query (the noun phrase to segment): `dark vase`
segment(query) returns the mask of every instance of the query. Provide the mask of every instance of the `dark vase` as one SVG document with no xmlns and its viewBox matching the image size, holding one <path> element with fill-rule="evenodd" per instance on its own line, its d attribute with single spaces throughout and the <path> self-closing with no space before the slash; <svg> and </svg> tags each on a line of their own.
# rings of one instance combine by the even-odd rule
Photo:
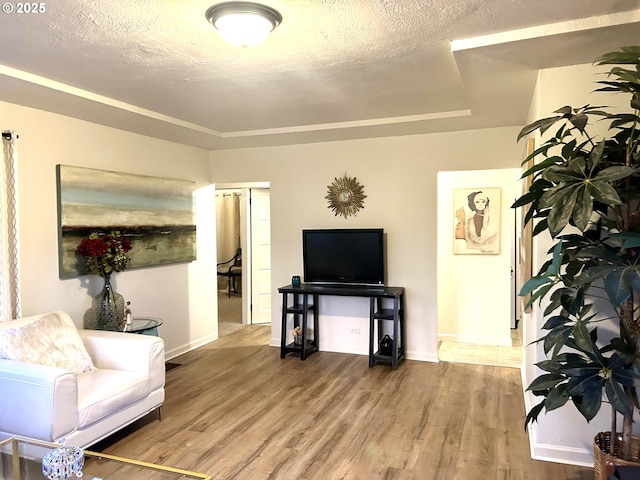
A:
<svg viewBox="0 0 640 480">
<path fill-rule="evenodd" d="M 105 274 L 103 288 L 98 294 L 93 297 L 92 304 L 92 311 L 93 321 L 96 329 L 102 330 L 123 331 L 125 322 L 125 313 L 124 300 L 123 296 L 114 291 L 110 282 L 110 274 Z"/>
<path fill-rule="evenodd" d="M 382 355 L 391 356 L 393 352 L 393 342 L 392 338 L 388 335 L 384 335 L 384 337 L 380 340 L 379 347 L 379 353 Z"/>
</svg>

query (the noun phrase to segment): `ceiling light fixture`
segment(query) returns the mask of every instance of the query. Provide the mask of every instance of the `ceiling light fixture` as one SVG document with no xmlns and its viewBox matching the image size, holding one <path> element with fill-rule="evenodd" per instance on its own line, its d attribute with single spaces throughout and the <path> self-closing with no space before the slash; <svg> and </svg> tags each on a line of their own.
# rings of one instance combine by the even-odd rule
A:
<svg viewBox="0 0 640 480">
<path fill-rule="evenodd" d="M 220 33 L 228 43 L 246 48 L 258 45 L 264 41 L 270 32 L 282 22 L 282 17 L 279 12 L 272 8 L 258 3 L 238 1 L 229 1 L 212 6 L 204 13 L 207 19 Z"/>
</svg>

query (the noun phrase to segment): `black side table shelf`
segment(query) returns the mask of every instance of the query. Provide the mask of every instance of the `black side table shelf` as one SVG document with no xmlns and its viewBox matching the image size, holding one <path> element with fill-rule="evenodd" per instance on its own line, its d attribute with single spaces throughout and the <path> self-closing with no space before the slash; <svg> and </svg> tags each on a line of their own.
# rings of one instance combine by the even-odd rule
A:
<svg viewBox="0 0 640 480">
<path fill-rule="evenodd" d="M 291 293 L 283 292 L 282 317 L 281 348 L 281 358 L 285 358 L 288 353 L 297 353 L 301 355 L 301 360 L 305 360 L 307 356 L 317 351 L 319 343 L 318 335 L 319 331 L 317 310 L 318 300 L 318 294 L 296 293 Z M 293 330 L 296 326 L 301 328 L 301 340 L 300 345 L 294 342 L 287 344 L 289 330 Z M 313 335 L 309 339 L 309 316 L 313 315 Z M 293 321 L 290 329 L 289 327 L 290 323 L 287 318 L 291 316 Z M 289 305 L 289 299 L 291 295 L 293 303 Z M 312 298 L 312 303 L 309 303 L 310 297 Z"/>
<path fill-rule="evenodd" d="M 404 307 L 403 303 L 404 295 L 399 295 L 391 299 L 380 297 L 370 297 L 370 320 L 369 331 L 370 335 L 369 348 L 369 367 L 373 367 L 376 363 L 386 364 L 390 364 L 395 371 L 399 361 L 405 359 L 404 336 Z M 390 334 L 392 341 L 392 348 L 391 355 L 385 355 L 381 354 L 378 348 L 385 333 Z M 388 304 L 391 300 L 393 304 L 391 308 L 385 308 L 385 300 Z M 391 332 L 387 329 L 391 326 Z"/>
<path fill-rule="evenodd" d="M 305 360 L 307 356 L 317 351 L 319 346 L 319 328 L 318 324 L 319 306 L 318 298 L 323 295 L 338 296 L 368 297 L 370 301 L 369 324 L 369 367 L 379 364 L 391 365 L 393 370 L 397 369 L 399 362 L 405 358 L 404 287 L 372 287 L 326 286 L 303 284 L 294 288 L 291 284 L 277 289 L 282 295 L 281 355 L 282 359 L 289 353 L 300 354 L 301 360 Z M 392 337 L 392 355 L 382 355 L 378 348 L 380 341 L 386 332 Z M 298 325 L 302 331 L 302 340 L 301 344 L 288 343 L 289 332 Z M 313 315 L 313 335 L 309 334 L 309 315 Z"/>
</svg>

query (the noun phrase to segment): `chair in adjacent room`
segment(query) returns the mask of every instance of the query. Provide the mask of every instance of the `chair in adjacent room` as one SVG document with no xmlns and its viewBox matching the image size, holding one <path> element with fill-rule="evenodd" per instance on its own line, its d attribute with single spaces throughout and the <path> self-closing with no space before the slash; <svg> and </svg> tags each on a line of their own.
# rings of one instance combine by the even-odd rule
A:
<svg viewBox="0 0 640 480">
<path fill-rule="evenodd" d="M 234 293 L 237 293 L 236 279 L 242 276 L 241 248 L 238 248 L 234 256 L 229 260 L 217 264 L 217 275 L 219 276 L 228 278 L 228 296 L 230 299 L 232 288 Z"/>
</svg>

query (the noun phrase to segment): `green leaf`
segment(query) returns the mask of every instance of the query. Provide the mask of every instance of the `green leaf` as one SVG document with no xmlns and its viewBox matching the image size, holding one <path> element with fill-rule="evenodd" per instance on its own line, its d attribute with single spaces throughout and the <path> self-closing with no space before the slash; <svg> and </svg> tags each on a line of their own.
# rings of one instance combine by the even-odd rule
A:
<svg viewBox="0 0 640 480">
<path fill-rule="evenodd" d="M 589 352 L 593 352 L 595 347 L 591 341 L 591 337 L 588 330 L 586 326 L 583 322 L 578 322 L 573 328 L 573 334 L 575 342 L 579 346 L 581 350 Z"/>
<path fill-rule="evenodd" d="M 556 316 L 549 317 L 546 321 L 542 327 L 542 329 L 546 330 L 550 330 L 569 322 L 571 320 L 564 316 L 558 315 L 554 315 Z"/>
<path fill-rule="evenodd" d="M 526 416 L 524 428 L 526 432 L 527 426 L 528 424 L 538 420 L 537 419 L 537 418 L 542 411 L 544 407 L 544 400 L 532 408 L 531 409 Z"/>
<path fill-rule="evenodd" d="M 562 348 L 564 348 L 571 333 L 571 329 L 566 327 L 558 327 L 550 332 L 544 337 L 543 348 L 547 356 L 553 349 L 553 356 L 557 355 Z"/>
<path fill-rule="evenodd" d="M 536 200 L 540 197 L 540 193 L 538 192 L 529 192 L 525 194 L 524 194 L 511 205 L 511 208 L 517 208 L 523 206 Z"/>
<path fill-rule="evenodd" d="M 535 164 L 527 170 L 522 174 L 521 178 L 525 178 L 536 172 L 547 168 L 558 163 L 563 161 L 562 157 L 554 156 L 545 159 L 541 162 Z"/>
<path fill-rule="evenodd" d="M 542 145 L 536 149 L 530 154 L 521 162 L 521 167 L 528 163 L 532 159 L 533 159 L 542 154 L 546 155 L 548 150 L 556 145 L 556 140 L 549 140 Z M 558 158 L 562 161 L 561 157 L 556 157 Z"/>
<path fill-rule="evenodd" d="M 566 404 L 570 397 L 566 393 L 567 384 L 561 384 L 556 387 L 549 392 L 544 403 L 546 412 L 551 411 L 556 409 Z"/>
<path fill-rule="evenodd" d="M 592 169 L 597 166 L 601 159 L 603 151 L 604 151 L 605 143 L 603 140 L 596 145 L 591 152 L 590 151 L 589 158 L 591 163 Z"/>
<path fill-rule="evenodd" d="M 554 113 L 559 113 L 563 115 L 563 118 L 569 115 L 573 112 L 574 109 L 570 106 L 566 105 L 554 111 Z"/>
<path fill-rule="evenodd" d="M 538 391 L 547 390 L 555 387 L 556 385 L 564 380 L 563 376 L 559 374 L 542 374 L 534 379 L 526 390 L 531 391 Z"/>
<path fill-rule="evenodd" d="M 549 167 L 541 176 L 544 179 L 554 183 L 567 182 L 574 182 L 579 180 L 584 177 L 579 174 L 575 172 L 564 166 L 557 165 Z"/>
<path fill-rule="evenodd" d="M 628 275 L 628 268 L 616 268 L 609 273 L 605 278 L 605 290 L 612 305 L 616 307 L 620 305 L 630 297 L 632 293 L 629 282 Z"/>
<path fill-rule="evenodd" d="M 570 194 L 571 189 L 574 188 L 573 184 L 568 185 L 564 183 L 562 183 L 547 190 L 540 198 L 538 205 L 538 209 L 543 209 L 551 207 L 561 200 L 562 202 L 566 195 Z"/>
<path fill-rule="evenodd" d="M 546 276 L 536 276 L 531 278 L 523 284 L 519 293 L 519 296 L 525 296 L 529 294 L 536 289 L 542 285 L 553 282 L 553 280 Z"/>
<path fill-rule="evenodd" d="M 577 285 L 583 285 L 590 284 L 599 279 L 606 277 L 609 273 L 617 268 L 615 265 L 603 265 L 599 266 L 596 266 L 584 269 L 574 280 Z"/>
<path fill-rule="evenodd" d="M 584 132 L 584 130 L 587 124 L 588 120 L 588 116 L 584 114 L 577 114 L 579 115 L 574 115 L 570 117 L 569 121 L 581 132 Z"/>
<path fill-rule="evenodd" d="M 621 205 L 622 203 L 618 194 L 614 188 L 607 182 L 595 179 L 587 184 L 589 192 L 596 201 L 609 205 Z"/>
<path fill-rule="evenodd" d="M 562 156 L 564 159 L 568 159 L 573 157 L 574 150 L 576 146 L 578 140 L 574 139 L 573 139 L 562 147 L 561 152 Z"/>
<path fill-rule="evenodd" d="M 636 64 L 640 55 L 640 46 L 626 46 L 617 51 L 607 53 L 600 56 L 594 61 L 594 65 L 607 65 L 614 64 L 612 65 L 627 64 Z"/>
<path fill-rule="evenodd" d="M 613 378 L 618 382 L 623 385 L 631 387 L 632 386 L 640 386 L 640 376 L 632 370 L 628 368 L 621 368 L 613 370 Z"/>
<path fill-rule="evenodd" d="M 616 382 L 610 379 L 605 381 L 605 390 L 607 397 L 613 408 L 627 418 L 631 418 L 633 410 L 631 404 L 622 387 Z"/>
<path fill-rule="evenodd" d="M 578 190 L 576 197 L 576 202 L 572 214 L 573 220 L 577 228 L 583 231 L 587 228 L 592 212 L 592 206 L 591 197 L 587 189 L 581 186 Z"/>
<path fill-rule="evenodd" d="M 529 299 L 526 303 L 525 305 L 525 309 L 532 305 L 536 300 L 544 298 L 544 297 L 554 285 L 554 283 L 550 283 L 542 287 L 532 294 Z"/>
<path fill-rule="evenodd" d="M 621 127 L 629 124 L 633 125 L 635 123 L 640 123 L 640 117 L 636 115 L 630 114 L 618 114 L 614 115 L 608 115 L 606 119 L 612 120 L 610 128 L 616 128 Z M 636 106 L 632 108 L 637 108 Z"/>
<path fill-rule="evenodd" d="M 598 180 L 607 182 L 611 182 L 625 178 L 632 175 L 637 171 L 635 168 L 626 166 L 613 166 L 605 169 L 597 173 L 594 180 Z"/>
<path fill-rule="evenodd" d="M 572 401 L 577 409 L 589 423 L 593 419 L 600 409 L 602 400 L 602 388 L 601 388 L 586 391 L 584 395 L 572 397 Z"/>
<path fill-rule="evenodd" d="M 623 248 L 627 249 L 636 247 L 640 246 L 640 233 L 630 232 L 624 232 L 616 235 L 612 235 L 613 238 L 621 238 L 624 240 L 623 244 Z"/>
<path fill-rule="evenodd" d="M 548 221 L 545 217 L 544 219 L 540 220 L 534 227 L 532 234 L 534 236 L 535 236 L 547 230 L 548 230 Z"/>
<path fill-rule="evenodd" d="M 557 275 L 560 271 L 562 256 L 563 244 L 563 240 L 559 240 L 553 248 L 552 255 L 552 262 L 547 271 L 550 275 Z"/>
<path fill-rule="evenodd" d="M 570 160 L 567 166 L 571 171 L 576 173 L 577 178 L 583 179 L 587 177 L 586 165 L 586 161 L 585 157 L 580 155 L 575 157 Z"/>
<path fill-rule="evenodd" d="M 556 116 L 538 120 L 530 124 L 525 126 L 520 132 L 517 137 L 517 141 L 535 131 L 539 129 L 541 134 L 544 134 L 545 131 L 563 117 L 560 116 Z"/>
<path fill-rule="evenodd" d="M 552 207 L 548 219 L 549 231 L 552 237 L 556 237 L 564 228 L 568 223 L 575 205 L 578 192 L 578 190 L 574 188 L 575 189 L 567 189 L 563 195 L 558 196 L 557 200 Z"/>
</svg>

